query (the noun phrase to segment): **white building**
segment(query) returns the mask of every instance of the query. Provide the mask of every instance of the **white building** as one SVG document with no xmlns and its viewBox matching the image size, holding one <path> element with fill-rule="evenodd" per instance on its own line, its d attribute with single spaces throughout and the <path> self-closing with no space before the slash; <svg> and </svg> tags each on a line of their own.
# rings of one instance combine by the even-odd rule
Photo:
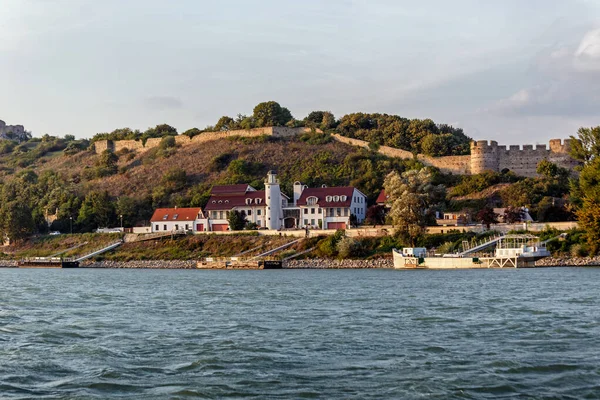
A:
<svg viewBox="0 0 600 400">
<path fill-rule="evenodd" d="M 352 225 L 352 221 L 351 217 L 354 216 L 354 223 L 359 224 L 363 222 L 366 216 L 367 202 L 367 197 L 357 189 L 353 187 L 331 187 L 309 188 L 296 181 L 294 185 L 295 206 L 301 211 L 296 226 L 302 228 L 308 227 L 312 228 L 331 229 L 347 229 Z"/>
<path fill-rule="evenodd" d="M 196 208 L 162 208 L 156 209 L 151 219 L 151 228 L 152 232 L 170 232 L 182 230 L 196 232 L 206 230 L 206 221 L 200 207 Z"/>
</svg>

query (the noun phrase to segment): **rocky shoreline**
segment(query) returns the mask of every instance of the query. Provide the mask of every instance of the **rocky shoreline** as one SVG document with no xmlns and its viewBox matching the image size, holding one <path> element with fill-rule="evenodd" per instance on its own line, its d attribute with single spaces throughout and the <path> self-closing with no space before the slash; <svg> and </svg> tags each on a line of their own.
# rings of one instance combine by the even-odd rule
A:
<svg viewBox="0 0 600 400">
<path fill-rule="evenodd" d="M 576 266 L 600 266 L 600 255 L 595 257 L 550 257 L 539 260 L 535 263 L 536 267 L 553 267 Z"/>
<path fill-rule="evenodd" d="M 141 260 L 139 261 L 104 261 L 83 263 L 79 268 L 96 268 L 119 269 L 195 269 L 197 261 L 187 260 Z"/>
<path fill-rule="evenodd" d="M 360 269 L 393 268 L 393 259 L 361 260 L 353 260 L 349 259 L 339 260 L 317 259 L 308 259 L 306 260 L 292 260 L 285 263 L 283 268 L 286 269 Z"/>
<path fill-rule="evenodd" d="M 366 260 L 349 260 L 306 259 L 308 260 L 294 260 L 284 263 L 283 269 L 364 269 L 387 268 L 393 268 L 393 261 L 390 259 Z M 144 260 L 142 261 L 110 261 L 88 262 L 81 265 L 80 268 L 130 269 L 196 269 L 196 261 L 186 260 Z"/>
</svg>

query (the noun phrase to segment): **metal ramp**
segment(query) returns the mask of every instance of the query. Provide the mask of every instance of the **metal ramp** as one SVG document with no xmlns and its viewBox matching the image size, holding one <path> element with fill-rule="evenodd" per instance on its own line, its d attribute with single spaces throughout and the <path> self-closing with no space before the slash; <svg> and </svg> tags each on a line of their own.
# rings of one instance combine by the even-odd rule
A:
<svg viewBox="0 0 600 400">
<path fill-rule="evenodd" d="M 458 256 L 464 256 L 473 253 L 477 252 L 484 249 L 497 243 L 501 240 L 506 237 L 506 235 L 502 235 L 500 236 L 496 236 L 491 239 L 481 243 L 475 245 L 465 250 L 464 248 L 465 246 L 465 242 L 463 242 L 463 252 L 459 253 L 458 252 Z"/>
<path fill-rule="evenodd" d="M 76 262 L 80 262 L 96 256 L 101 254 L 112 250 L 118 247 L 123 244 L 123 240 L 118 240 L 120 241 L 111 244 L 101 249 L 100 249 L 88 254 L 74 260 Z"/>
<path fill-rule="evenodd" d="M 157 232 L 140 236 L 134 240 L 132 241 L 136 242 L 152 240 L 161 239 L 161 238 L 179 236 L 186 235 L 186 231 L 184 230 L 172 230 L 174 231 L 161 232 Z"/>
<path fill-rule="evenodd" d="M 253 257 L 249 260 L 254 260 L 260 258 L 265 257 L 281 250 L 283 250 L 303 240 L 304 239 L 298 239 L 291 242 L 285 244 L 276 248 L 263 253 Z"/>
<path fill-rule="evenodd" d="M 51 255 L 46 258 L 54 258 L 60 255 L 76 249 L 83 246 L 88 244 L 88 242 L 84 242 L 74 246 Z"/>
</svg>

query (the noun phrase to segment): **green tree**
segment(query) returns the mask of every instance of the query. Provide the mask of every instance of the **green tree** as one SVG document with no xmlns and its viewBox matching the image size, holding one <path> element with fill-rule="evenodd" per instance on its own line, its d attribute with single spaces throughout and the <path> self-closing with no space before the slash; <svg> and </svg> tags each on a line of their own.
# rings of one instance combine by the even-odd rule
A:
<svg viewBox="0 0 600 400">
<path fill-rule="evenodd" d="M 118 156 L 109 150 L 105 150 L 105 151 L 101 153 L 96 163 L 96 173 L 97 177 L 103 177 L 113 175 L 118 172 Z"/>
<path fill-rule="evenodd" d="M 574 183 L 571 191 L 571 195 L 578 198 L 577 202 L 579 206 L 576 212 L 580 225 L 586 232 L 588 246 L 592 255 L 599 253 L 600 230 L 600 126 L 590 128 L 580 128 L 578 131 L 578 138 L 572 137 L 571 146 L 571 156 L 583 163 L 578 182 Z"/>
<path fill-rule="evenodd" d="M 230 212 L 229 213 L 228 219 L 230 230 L 234 231 L 243 230 L 246 224 L 246 217 L 244 213 L 237 210 L 234 210 Z"/>
<path fill-rule="evenodd" d="M 92 191 L 87 194 L 79 211 L 77 222 L 84 231 L 90 231 L 96 228 L 103 227 L 107 227 L 116 223 L 115 209 L 108 192 L 104 191 L 100 192 L 96 191 Z"/>
<path fill-rule="evenodd" d="M 224 116 L 220 118 L 215 126 L 215 130 L 218 131 L 226 131 L 230 130 L 235 129 L 235 122 L 233 118 L 226 116 Z"/>
<path fill-rule="evenodd" d="M 488 206 L 483 208 L 478 212 L 476 216 L 476 220 L 483 225 L 489 230 L 491 225 L 498 223 L 498 214 L 496 214 L 492 208 Z"/>
<path fill-rule="evenodd" d="M 253 111 L 253 117 L 257 127 L 281 126 L 285 126 L 287 122 L 293 119 L 292 115 L 288 109 L 280 106 L 280 104 L 274 101 L 269 101 L 258 104 Z"/>
<path fill-rule="evenodd" d="M 433 185 L 433 176 L 429 169 L 424 168 L 420 170 L 411 170 L 400 174 L 395 171 L 390 173 L 385 179 L 384 186 L 391 207 L 389 215 L 400 234 L 414 246 L 418 238 L 425 233 L 427 224 L 434 210 L 445 198 L 446 190 L 444 185 Z"/>
<path fill-rule="evenodd" d="M 2 236 L 8 238 L 12 241 L 18 241 L 24 239 L 36 232 L 36 225 L 33 218 L 31 209 L 25 202 L 18 200 L 3 203 L 0 209 L 0 215 L 1 223 L 0 227 Z"/>
<path fill-rule="evenodd" d="M 202 132 L 200 129 L 196 128 L 192 128 L 187 130 L 182 134 L 191 138 L 192 138 L 202 133 Z"/>
</svg>

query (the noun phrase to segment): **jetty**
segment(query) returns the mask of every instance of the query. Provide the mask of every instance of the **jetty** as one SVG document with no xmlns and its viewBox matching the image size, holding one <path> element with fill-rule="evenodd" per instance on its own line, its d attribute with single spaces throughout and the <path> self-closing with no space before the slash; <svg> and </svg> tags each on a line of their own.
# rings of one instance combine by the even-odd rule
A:
<svg viewBox="0 0 600 400">
<path fill-rule="evenodd" d="M 524 235 L 502 235 L 493 237 L 482 242 L 471 245 L 467 242 L 463 242 L 463 251 L 453 254 L 449 254 L 428 256 L 424 254 L 414 254 L 410 251 L 393 249 L 394 269 L 465 269 L 488 268 L 530 268 L 535 267 L 535 261 L 550 256 L 550 252 L 546 248 L 547 243 L 560 237 L 558 236 L 542 242 L 535 236 L 526 234 Z M 495 252 L 489 253 L 483 252 L 489 248 L 495 248 Z"/>
<path fill-rule="evenodd" d="M 48 257 L 32 257 L 21 259 L 17 264 L 19 268 L 78 268 L 81 262 L 114 249 L 123 244 L 122 239 L 106 246 L 79 257 L 57 257 L 57 256 L 82 246 L 88 243 L 81 244 L 60 252 Z"/>
</svg>

